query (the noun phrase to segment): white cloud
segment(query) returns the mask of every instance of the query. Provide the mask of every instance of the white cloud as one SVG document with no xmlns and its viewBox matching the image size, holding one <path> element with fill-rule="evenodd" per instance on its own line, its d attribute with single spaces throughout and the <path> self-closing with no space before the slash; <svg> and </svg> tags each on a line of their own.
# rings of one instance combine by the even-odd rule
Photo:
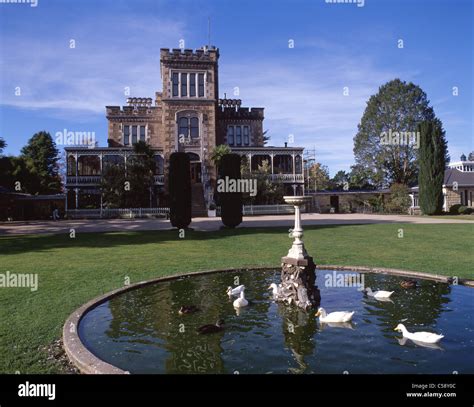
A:
<svg viewBox="0 0 474 407">
<path fill-rule="evenodd" d="M 186 34 L 183 24 L 151 17 L 140 17 L 140 24 L 132 19 L 118 17 L 109 19 L 98 18 L 82 21 L 79 27 L 71 27 L 69 31 L 81 35 L 65 37 L 63 32 L 56 38 L 23 38 L 3 33 L 2 61 L 0 67 L 2 78 L 0 90 L 2 95 L 2 105 L 31 109 L 54 109 L 63 112 L 66 118 L 71 111 L 87 114 L 104 114 L 106 105 L 123 104 L 125 99 L 124 88 L 130 87 L 132 96 L 143 96 L 152 97 L 160 84 L 159 57 L 160 44 L 176 44 Z M 21 87 L 21 96 L 15 96 L 15 87 Z M 74 49 L 69 48 L 71 38 L 77 42 Z"/>
<path fill-rule="evenodd" d="M 66 36 L 62 28 L 57 38 L 22 38 L 17 35 L 4 38 L 2 55 L 6 56 L 0 64 L 2 104 L 27 109 L 43 109 L 45 114 L 77 121 L 81 117 L 104 116 L 106 105 L 122 105 L 125 100 L 124 87 L 130 87 L 132 96 L 153 97 L 155 91 L 161 89 L 159 66 L 159 48 L 178 43 L 180 38 L 192 39 L 185 24 L 150 16 L 137 19 L 122 17 L 95 17 L 71 27 L 66 32 L 81 34 Z M 353 138 L 369 97 L 385 82 L 399 76 L 409 80 L 415 73 L 403 73 L 377 69 L 370 60 L 359 55 L 355 56 L 343 46 L 339 46 L 320 40 L 313 43 L 309 40 L 304 44 L 305 52 L 301 63 L 295 61 L 294 56 L 278 58 L 265 55 L 260 58 L 232 60 L 220 64 L 220 92 L 231 96 L 234 87 L 238 85 L 244 105 L 265 107 L 265 126 L 272 138 L 269 144 L 282 145 L 290 133 L 295 136 L 295 144 L 310 148 L 316 147 L 318 159 L 329 166 L 332 173 L 342 168 L 348 169 L 353 162 Z M 76 40 L 76 49 L 69 49 L 70 36 Z M 22 96 L 14 96 L 15 86 L 21 87 Z M 344 86 L 349 87 L 349 96 L 342 95 Z"/>
<path fill-rule="evenodd" d="M 267 133 L 271 136 L 270 144 L 282 145 L 286 141 L 289 133 L 294 134 L 295 144 L 309 148 L 316 147 L 317 159 L 330 167 L 331 174 L 339 169 L 348 169 L 353 162 L 353 138 L 369 97 L 385 82 L 401 75 L 405 79 L 409 79 L 414 74 L 377 70 L 369 60 L 361 58 L 355 59 L 345 52 L 341 56 L 335 55 L 330 57 L 305 59 L 304 64 L 294 64 L 285 60 L 267 59 L 263 61 L 243 61 L 239 64 L 221 65 L 220 78 L 221 93 L 226 92 L 231 98 L 233 88 L 238 85 L 244 106 L 265 106 L 265 128 L 271 130 Z M 349 96 L 343 96 L 343 89 L 346 85 L 349 89 Z"/>
</svg>

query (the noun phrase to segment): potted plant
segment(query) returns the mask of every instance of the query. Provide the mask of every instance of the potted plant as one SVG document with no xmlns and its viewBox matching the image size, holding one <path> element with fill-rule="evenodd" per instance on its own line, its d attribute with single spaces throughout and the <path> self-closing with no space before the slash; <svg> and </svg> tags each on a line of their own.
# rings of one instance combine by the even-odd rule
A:
<svg viewBox="0 0 474 407">
<path fill-rule="evenodd" d="M 216 205 L 214 203 L 210 203 L 208 209 L 208 217 L 216 217 Z"/>
</svg>

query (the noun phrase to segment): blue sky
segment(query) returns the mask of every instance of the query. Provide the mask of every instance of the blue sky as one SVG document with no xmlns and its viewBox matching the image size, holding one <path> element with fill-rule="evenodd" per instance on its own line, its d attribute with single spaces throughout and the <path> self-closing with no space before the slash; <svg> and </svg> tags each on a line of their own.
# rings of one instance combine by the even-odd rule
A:
<svg viewBox="0 0 474 407">
<path fill-rule="evenodd" d="M 159 48 L 178 48 L 180 39 L 184 39 L 186 48 L 198 48 L 207 43 L 208 16 L 211 18 L 211 42 L 220 48 L 220 93 L 231 96 L 235 87 L 239 88 L 243 106 L 266 107 L 264 127 L 271 137 L 271 145 L 282 145 L 292 133 L 296 144 L 316 150 L 318 160 L 328 166 L 332 175 L 339 169 L 348 170 L 353 161 L 353 138 L 368 99 L 385 82 L 397 77 L 421 86 L 444 125 L 452 159 L 473 150 L 473 2 L 469 0 L 366 0 L 363 8 L 353 4 L 328 4 L 323 0 L 217 0 L 213 1 L 101 0 L 38 0 L 37 8 L 26 4 L 0 4 L 0 134 L 8 143 L 6 154 L 16 154 L 36 131 L 47 130 L 54 136 L 57 131 L 94 131 L 100 144 L 105 147 L 107 136 L 105 105 L 125 105 L 124 87 L 130 87 L 132 96 L 151 97 L 161 88 L 159 69 Z M 458 97 L 451 94 L 454 86 L 460 88 Z M 397 48 L 398 39 L 403 39 L 404 49 Z M 349 96 L 343 96 L 344 87 L 349 87 Z M 76 48 L 70 49 L 70 39 L 75 41 Z M 288 48 L 289 39 L 294 41 L 294 48 Z M 22 94 L 14 95 L 18 86 Z"/>
</svg>

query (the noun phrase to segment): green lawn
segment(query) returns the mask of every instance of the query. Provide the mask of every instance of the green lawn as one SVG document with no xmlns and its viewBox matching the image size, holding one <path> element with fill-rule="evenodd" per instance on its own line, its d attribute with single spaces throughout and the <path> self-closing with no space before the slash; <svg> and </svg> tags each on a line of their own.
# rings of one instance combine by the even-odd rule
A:
<svg viewBox="0 0 474 407">
<path fill-rule="evenodd" d="M 39 273 L 39 288 L 35 293 L 26 288 L 0 288 L 0 372 L 6 373 L 18 371 L 25 373 L 58 372 L 58 366 L 46 360 L 45 353 L 37 350 L 60 337 L 63 323 L 73 310 L 96 296 L 122 286 L 127 276 L 133 282 L 176 273 L 211 269 L 250 266 L 279 266 L 281 256 L 286 254 L 291 241 L 287 236 L 287 230 L 280 228 L 224 230 L 217 232 L 186 232 L 186 239 L 179 239 L 176 231 L 82 234 L 78 233 L 73 240 L 68 235 L 0 237 L 0 273 Z M 381 266 L 464 277 L 474 278 L 473 224 L 378 224 L 374 225 L 355 225 L 306 227 L 304 240 L 308 251 L 318 264 Z M 403 229 L 404 238 L 398 238 L 399 229 Z"/>
<path fill-rule="evenodd" d="M 429 218 L 433 218 L 449 220 L 464 220 L 473 221 L 474 223 L 474 215 L 441 215 L 439 216 L 429 216 Z"/>
</svg>

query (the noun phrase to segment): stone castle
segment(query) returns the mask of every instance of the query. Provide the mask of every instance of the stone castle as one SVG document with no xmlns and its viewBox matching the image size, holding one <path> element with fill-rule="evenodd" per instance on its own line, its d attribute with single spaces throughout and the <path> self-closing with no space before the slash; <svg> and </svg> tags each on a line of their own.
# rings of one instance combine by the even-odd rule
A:
<svg viewBox="0 0 474 407">
<path fill-rule="evenodd" d="M 151 206 L 159 206 L 167 189 L 166 174 L 170 155 L 177 151 L 188 153 L 191 163 L 191 174 L 194 216 L 205 215 L 207 205 L 212 202 L 217 170 L 210 158 L 212 150 L 220 144 L 228 145 L 234 153 L 247 157 L 253 171 L 266 159 L 271 166 L 271 180 L 284 182 L 287 194 L 302 194 L 304 189 L 303 172 L 303 148 L 297 147 L 265 147 L 263 126 L 264 107 L 242 107 L 239 99 L 220 98 L 218 69 L 219 51 L 216 47 L 204 47 L 198 50 L 160 49 L 160 69 L 163 91 L 155 93 L 155 98 L 132 97 L 127 99 L 127 106 L 106 106 L 106 115 L 108 122 L 108 147 L 66 147 L 68 168 L 66 184 L 68 209 L 95 208 L 102 206 L 99 188 L 102 169 L 105 162 L 126 163 L 128 157 L 133 155 L 133 144 L 143 140 L 153 148 L 157 165 L 155 178 L 156 202 L 152 202 Z"/>
</svg>

